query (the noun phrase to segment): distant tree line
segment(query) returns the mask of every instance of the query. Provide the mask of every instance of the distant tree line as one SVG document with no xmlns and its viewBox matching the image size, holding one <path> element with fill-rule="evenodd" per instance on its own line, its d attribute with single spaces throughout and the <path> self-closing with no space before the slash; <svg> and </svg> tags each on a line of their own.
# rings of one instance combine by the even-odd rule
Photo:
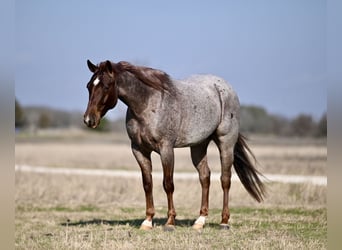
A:
<svg viewBox="0 0 342 250">
<path fill-rule="evenodd" d="M 243 106 L 242 104 L 241 109 L 241 118 L 240 116 L 241 131 L 250 133 L 271 134 L 286 136 L 313 137 L 327 137 L 327 115 L 325 112 L 318 121 L 315 121 L 311 115 L 305 114 L 300 114 L 292 119 L 286 118 L 282 116 L 278 115 L 269 114 L 264 108 L 256 106 Z"/>
<path fill-rule="evenodd" d="M 23 110 L 21 106 L 18 102 L 19 101 L 15 100 L 15 127 L 17 128 L 24 127 L 28 124 L 27 123 L 26 117 Z"/>
<path fill-rule="evenodd" d="M 300 114 L 292 119 L 287 118 L 278 115 L 270 114 L 264 108 L 256 106 L 246 106 L 242 105 L 241 110 L 240 123 L 242 132 L 264 134 L 273 134 L 285 136 L 314 137 L 327 137 L 327 116 L 325 112 L 318 121 L 315 121 L 311 115 L 304 114 Z M 79 127 L 87 129 L 83 123 L 83 114 L 79 112 L 69 112 L 40 107 L 29 107 L 23 108 L 16 99 L 15 104 L 15 124 L 16 128 L 20 129 L 31 127 L 42 129 L 46 128 Z M 122 132 L 124 129 L 124 120 L 113 122 L 105 118 L 101 120 L 100 126 L 94 131 L 118 131 Z"/>
<path fill-rule="evenodd" d="M 35 130 L 38 129 L 57 128 L 61 128 L 78 127 L 88 129 L 83 122 L 83 114 L 80 112 L 72 112 L 57 110 L 52 108 L 44 107 L 22 107 L 19 102 L 15 99 L 15 125 L 16 129 L 31 129 Z M 101 132 L 106 131 L 112 131 L 111 123 L 107 118 L 103 118 L 99 126 L 95 131 Z"/>
</svg>

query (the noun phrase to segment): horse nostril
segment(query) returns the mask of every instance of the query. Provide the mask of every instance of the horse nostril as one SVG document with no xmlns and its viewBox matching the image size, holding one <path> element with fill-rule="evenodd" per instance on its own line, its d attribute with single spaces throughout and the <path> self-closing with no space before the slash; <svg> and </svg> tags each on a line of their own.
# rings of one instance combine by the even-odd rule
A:
<svg viewBox="0 0 342 250">
<path fill-rule="evenodd" d="M 90 115 L 88 115 L 84 117 L 84 123 L 89 127 L 93 126 L 92 125 L 92 122 L 89 116 Z"/>
<path fill-rule="evenodd" d="M 88 115 L 84 117 L 84 122 L 88 127 L 92 128 L 96 128 L 98 124 L 98 120 L 96 116 L 97 115 L 91 114 L 93 115 Z"/>
</svg>

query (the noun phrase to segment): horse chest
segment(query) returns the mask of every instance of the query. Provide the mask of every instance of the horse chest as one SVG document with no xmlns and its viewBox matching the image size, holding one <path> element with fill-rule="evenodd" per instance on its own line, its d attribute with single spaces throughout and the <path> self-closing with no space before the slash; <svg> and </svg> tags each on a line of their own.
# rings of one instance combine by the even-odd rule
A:
<svg viewBox="0 0 342 250">
<path fill-rule="evenodd" d="M 152 150 L 157 151 L 158 151 L 159 147 L 159 141 L 160 141 L 157 134 L 156 133 L 156 129 L 152 129 L 154 128 L 149 125 L 151 124 L 147 124 L 144 122 L 140 122 L 136 120 L 132 119 L 126 123 L 127 132 L 132 142 L 136 145 L 140 146 L 147 147 Z"/>
</svg>

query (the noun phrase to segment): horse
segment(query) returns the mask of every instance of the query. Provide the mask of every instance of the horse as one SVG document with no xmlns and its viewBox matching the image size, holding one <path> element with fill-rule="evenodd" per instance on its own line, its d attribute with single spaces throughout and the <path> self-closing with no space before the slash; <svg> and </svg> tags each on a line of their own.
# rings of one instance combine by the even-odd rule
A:
<svg viewBox="0 0 342 250">
<path fill-rule="evenodd" d="M 152 150 L 160 155 L 163 172 L 163 188 L 166 193 L 168 206 L 167 219 L 164 227 L 171 230 L 175 229 L 175 222 L 176 212 L 173 201 L 174 184 L 173 180 L 174 168 L 174 148 L 190 147 L 190 151 L 192 162 L 198 172 L 202 191 L 201 204 L 199 216 L 193 225 L 193 229 L 200 230 L 204 227 L 209 211 L 208 207 L 210 180 L 210 171 L 207 159 L 207 148 L 210 142 L 214 141 L 219 150 L 221 167 L 221 184 L 223 191 L 223 204 L 220 227 L 224 229 L 229 229 L 230 210 L 228 205 L 231 182 L 231 170 L 232 164 L 240 180 L 247 191 L 256 201 L 261 202 L 265 195 L 265 187 L 259 176 L 263 176 L 255 167 L 256 159 L 246 142 L 246 138 L 239 132 L 239 125 L 240 107 L 239 100 L 231 85 L 222 78 L 212 75 L 194 75 L 184 80 L 177 80 L 172 78 L 166 73 L 160 70 L 147 67 L 134 65 L 125 61 L 115 63 L 108 60 L 95 65 L 87 59 L 87 65 L 92 74 L 87 86 L 89 97 L 87 108 L 84 114 L 84 123 L 91 128 L 96 128 L 107 111 L 115 107 L 119 98 L 127 106 L 126 119 L 126 129 L 131 142 L 131 150 L 141 170 L 146 202 L 146 216 L 139 229 L 148 230 L 153 228 L 152 222 L 155 212 L 152 190 L 152 169 L 151 156 Z M 250 160 L 251 155 L 254 161 Z"/>
</svg>

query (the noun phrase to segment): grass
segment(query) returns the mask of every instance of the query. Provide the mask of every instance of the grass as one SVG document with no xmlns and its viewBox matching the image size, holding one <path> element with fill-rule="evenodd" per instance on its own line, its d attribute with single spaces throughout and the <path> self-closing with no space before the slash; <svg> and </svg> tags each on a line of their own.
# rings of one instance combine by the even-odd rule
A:
<svg viewBox="0 0 342 250">
<path fill-rule="evenodd" d="M 97 208 L 95 213 L 84 211 L 79 207 L 74 209 L 62 210 L 58 206 L 53 208 L 27 208 L 16 216 L 15 249 L 22 249 L 284 249 L 327 249 L 327 212 L 325 208 L 316 209 L 294 208 L 289 209 L 277 208 L 264 208 L 256 209 L 245 207 L 232 208 L 231 228 L 227 231 L 220 230 L 218 226 L 221 210 L 213 209 L 210 214 L 207 225 L 201 233 L 193 230 L 191 226 L 195 218 L 184 216 L 177 220 L 176 230 L 172 232 L 165 232 L 162 226 L 166 219 L 158 217 L 154 220 L 154 230 L 147 232 L 140 231 L 139 227 L 142 220 L 141 215 L 144 207 Z M 187 209 L 178 209 L 179 214 L 187 214 Z M 157 214 L 165 213 L 164 209 L 158 209 Z"/>
<path fill-rule="evenodd" d="M 194 231 L 191 226 L 198 215 L 200 200 L 200 186 L 197 180 L 178 180 L 174 183 L 176 188 L 174 197 L 177 214 L 177 226 L 175 232 L 163 232 L 163 225 L 166 221 L 166 197 L 161 183 L 156 182 L 154 186 L 154 194 L 156 209 L 154 228 L 151 232 L 143 232 L 138 229 L 145 216 L 143 187 L 140 180 L 103 177 L 51 175 L 27 173 L 16 173 L 16 186 L 15 201 L 16 205 L 15 226 L 15 249 L 22 249 L 285 249 L 327 249 L 327 229 L 326 186 L 272 183 L 268 186 L 269 194 L 262 205 L 254 202 L 239 183 L 233 181 L 230 196 L 230 205 L 231 209 L 230 230 L 221 232 L 218 225 L 220 221 L 222 201 L 222 193 L 219 182 L 213 182 L 211 186 L 209 215 L 207 225 L 201 233 Z"/>
<path fill-rule="evenodd" d="M 145 216 L 145 200 L 141 180 L 111 177 L 58 175 L 16 172 L 15 185 L 15 249 L 327 249 L 327 187 L 308 184 L 294 184 L 272 183 L 268 184 L 268 195 L 263 203 L 259 204 L 250 197 L 239 182 L 233 182 L 230 193 L 230 206 L 231 210 L 230 229 L 225 231 L 219 230 L 222 202 L 222 189 L 219 181 L 212 181 L 210 189 L 209 214 L 206 226 L 201 233 L 194 231 L 191 227 L 199 213 L 201 194 L 200 183 L 196 180 L 175 180 L 174 200 L 177 214 L 176 221 L 176 230 L 172 232 L 164 232 L 163 225 L 166 221 L 167 206 L 161 180 L 154 180 L 154 200 L 156 211 L 153 230 L 148 232 L 140 231 L 139 227 Z M 94 136 L 90 138 L 81 134 L 82 138 L 57 140 L 45 137 L 34 140 L 30 138 L 18 138 L 16 145 L 16 163 L 48 166 L 94 168 L 123 168 L 139 170 L 127 144 L 112 144 L 111 138 L 101 144 L 102 138 Z M 326 146 L 322 143 L 293 142 L 288 140 L 284 143 L 276 138 L 272 144 L 259 142 L 251 147 L 262 166 L 261 171 L 265 173 L 322 175 L 326 174 Z M 175 171 L 193 171 L 188 149 L 177 151 Z M 219 171 L 219 160 L 216 149 L 209 148 L 209 163 L 213 171 Z M 154 169 L 160 170 L 160 161 L 157 155 L 153 155 Z"/>
</svg>

